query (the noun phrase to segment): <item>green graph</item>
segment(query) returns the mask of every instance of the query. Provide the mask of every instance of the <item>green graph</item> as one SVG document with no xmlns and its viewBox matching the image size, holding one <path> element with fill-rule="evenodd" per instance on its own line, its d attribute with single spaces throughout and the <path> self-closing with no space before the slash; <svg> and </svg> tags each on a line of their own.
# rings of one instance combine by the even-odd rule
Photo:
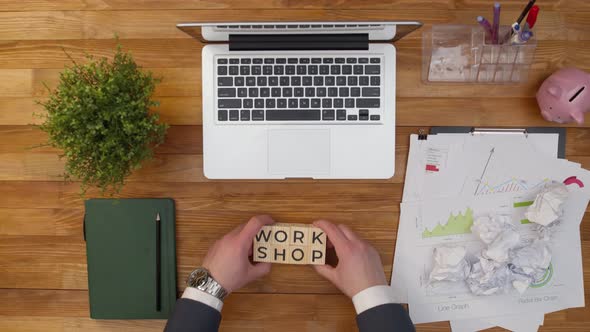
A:
<svg viewBox="0 0 590 332">
<path fill-rule="evenodd" d="M 471 227 L 473 224 L 473 211 L 469 208 L 467 208 L 464 214 L 458 213 L 460 214 L 456 215 L 450 214 L 447 223 L 444 225 L 438 225 L 431 230 L 425 229 L 422 234 L 423 238 L 437 237 L 454 235 L 467 234 L 471 233 Z"/>
</svg>

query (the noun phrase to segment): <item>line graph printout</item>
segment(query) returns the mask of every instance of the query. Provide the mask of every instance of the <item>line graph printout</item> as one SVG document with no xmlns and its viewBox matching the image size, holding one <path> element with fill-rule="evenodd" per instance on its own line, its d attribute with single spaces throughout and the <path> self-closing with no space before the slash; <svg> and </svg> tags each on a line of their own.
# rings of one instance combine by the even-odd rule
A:
<svg viewBox="0 0 590 332">
<path fill-rule="evenodd" d="M 515 198 L 506 195 L 495 197 L 474 197 L 470 200 L 459 198 L 407 203 L 402 203 L 402 212 L 400 216 L 400 233 L 398 237 L 401 241 L 396 249 L 407 253 L 398 256 L 402 265 L 406 267 L 405 271 L 398 272 L 395 282 L 401 282 L 407 290 L 412 320 L 417 323 L 457 319 L 464 319 L 494 315 L 512 315 L 519 313 L 550 312 L 569 307 L 583 306 L 584 302 L 582 272 L 581 243 L 577 229 L 584 213 L 588 201 L 587 196 L 579 192 L 575 192 L 573 198 L 568 201 L 567 211 L 559 230 L 553 233 L 552 244 L 553 257 L 550 270 L 542 280 L 538 280 L 522 296 L 514 290 L 506 294 L 486 296 L 474 296 L 463 282 L 453 283 L 431 284 L 428 276 L 432 268 L 434 248 L 443 245 L 460 245 L 467 249 L 467 259 L 473 261 L 484 245 L 471 232 L 447 231 L 436 236 L 437 230 L 454 229 L 460 225 L 465 226 L 468 220 L 492 213 L 516 216 L 512 221 L 525 243 L 536 238 L 536 224 L 522 224 L 518 219 L 524 208 L 515 203 Z M 446 217 L 451 224 L 441 224 L 441 215 Z M 524 196 L 520 199 L 530 199 Z"/>
</svg>

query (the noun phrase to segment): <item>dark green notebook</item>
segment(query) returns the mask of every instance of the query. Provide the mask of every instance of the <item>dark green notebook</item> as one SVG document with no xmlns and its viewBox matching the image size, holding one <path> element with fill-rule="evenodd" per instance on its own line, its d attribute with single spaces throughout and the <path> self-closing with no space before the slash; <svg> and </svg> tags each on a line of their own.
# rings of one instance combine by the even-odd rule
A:
<svg viewBox="0 0 590 332">
<path fill-rule="evenodd" d="M 90 310 L 90 317 L 96 319 L 167 319 L 172 312 L 176 301 L 175 209 L 173 199 L 90 199 L 85 202 L 85 212 L 84 229 L 87 248 L 88 281 Z M 160 246 L 157 245 L 158 231 L 157 214 L 160 215 L 159 229 Z M 160 262 L 156 256 L 160 250 Z M 158 289 L 158 274 L 160 280 Z"/>
</svg>

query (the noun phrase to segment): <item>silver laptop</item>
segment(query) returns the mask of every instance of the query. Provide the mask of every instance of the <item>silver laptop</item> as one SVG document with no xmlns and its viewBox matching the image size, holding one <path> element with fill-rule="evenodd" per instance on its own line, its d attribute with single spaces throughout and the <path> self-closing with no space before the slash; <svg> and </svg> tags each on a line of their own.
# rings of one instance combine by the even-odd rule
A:
<svg viewBox="0 0 590 332">
<path fill-rule="evenodd" d="M 298 178 L 329 179 L 383 179 L 392 177 L 395 170 L 396 50 L 392 43 L 422 25 L 417 22 L 250 22 L 246 23 L 193 23 L 179 24 L 178 28 L 208 44 L 202 49 L 202 94 L 204 174 L 209 179 L 275 179 Z"/>
</svg>

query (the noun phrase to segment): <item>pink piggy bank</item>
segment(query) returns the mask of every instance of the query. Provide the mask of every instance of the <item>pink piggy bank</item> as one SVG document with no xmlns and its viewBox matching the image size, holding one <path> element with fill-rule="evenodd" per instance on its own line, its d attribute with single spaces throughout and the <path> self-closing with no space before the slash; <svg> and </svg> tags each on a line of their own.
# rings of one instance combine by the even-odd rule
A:
<svg viewBox="0 0 590 332">
<path fill-rule="evenodd" d="M 547 120 L 559 123 L 568 123 L 574 121 L 581 125 L 584 121 L 584 113 L 590 111 L 590 74 L 575 68 L 565 68 L 557 71 L 544 81 L 541 86 L 536 95 L 537 101 L 540 108 L 542 116 Z"/>
</svg>

